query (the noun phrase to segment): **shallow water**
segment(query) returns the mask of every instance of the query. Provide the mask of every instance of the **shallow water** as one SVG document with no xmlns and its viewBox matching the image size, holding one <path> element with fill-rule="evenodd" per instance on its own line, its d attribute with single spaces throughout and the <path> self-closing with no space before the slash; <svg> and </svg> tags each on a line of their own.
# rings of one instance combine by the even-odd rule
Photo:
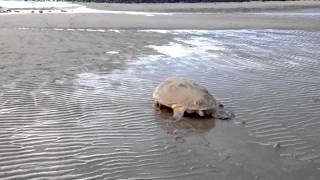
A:
<svg viewBox="0 0 320 180">
<path fill-rule="evenodd" d="M 19 28 L 17 29 L 0 29 L 0 158 L 0 179 L 175 179 L 281 179 L 319 179 L 320 175 L 320 122 L 320 33 L 294 30 L 217 30 L 213 31 L 181 30 L 119 30 L 97 29 L 60 29 Z M 214 96 L 237 116 L 231 121 L 207 119 L 199 120 L 189 117 L 180 123 L 173 125 L 170 112 L 158 112 L 153 106 L 152 93 L 157 84 L 170 75 L 181 75 L 198 81 L 207 87 Z"/>
</svg>

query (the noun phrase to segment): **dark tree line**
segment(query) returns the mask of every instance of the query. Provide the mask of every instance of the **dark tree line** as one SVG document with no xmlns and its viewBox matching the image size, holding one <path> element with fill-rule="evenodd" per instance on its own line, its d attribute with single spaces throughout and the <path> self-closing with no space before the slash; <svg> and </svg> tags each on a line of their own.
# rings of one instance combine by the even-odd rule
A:
<svg viewBox="0 0 320 180">
<path fill-rule="evenodd" d="M 257 1 L 287 1 L 285 0 L 66 0 L 69 1 L 86 2 L 90 2 L 107 3 L 168 3 L 185 2 L 189 3 L 206 2 L 240 2 Z"/>
</svg>

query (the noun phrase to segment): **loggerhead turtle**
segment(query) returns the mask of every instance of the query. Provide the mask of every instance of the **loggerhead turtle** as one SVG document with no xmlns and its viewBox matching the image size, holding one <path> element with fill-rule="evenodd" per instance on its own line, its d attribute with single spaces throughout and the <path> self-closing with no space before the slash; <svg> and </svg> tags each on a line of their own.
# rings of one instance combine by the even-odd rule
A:
<svg viewBox="0 0 320 180">
<path fill-rule="evenodd" d="M 185 112 L 191 114 L 196 113 L 200 116 L 204 116 L 209 115 L 216 118 L 221 119 L 229 119 L 233 117 L 234 114 L 223 111 L 223 105 L 218 103 L 217 102 L 214 97 L 210 94 L 206 88 L 196 83 L 195 81 L 181 77 L 174 76 L 168 78 L 157 86 L 153 94 L 156 105 L 169 107 L 173 110 L 174 116 L 173 114 L 174 119 L 179 120 L 181 119 Z"/>
</svg>

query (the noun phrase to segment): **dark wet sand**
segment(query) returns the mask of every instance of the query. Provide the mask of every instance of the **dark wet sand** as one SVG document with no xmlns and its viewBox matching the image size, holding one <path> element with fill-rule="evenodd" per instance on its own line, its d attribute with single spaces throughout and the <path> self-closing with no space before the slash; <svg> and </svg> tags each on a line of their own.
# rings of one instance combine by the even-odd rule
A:
<svg viewBox="0 0 320 180">
<path fill-rule="evenodd" d="M 319 24 L 313 23 L 318 17 L 280 17 L 273 19 L 269 17 L 241 14 L 253 18 L 248 24 L 229 24 L 220 20 L 204 19 L 205 15 L 191 16 L 199 20 L 188 24 L 187 16 L 161 17 L 151 17 L 120 15 L 44 15 L 35 16 L 31 15 L 19 16 L 1 16 L 0 41 L 0 179 L 209 179 L 282 179 L 299 180 L 303 179 L 316 180 L 320 177 L 319 126 L 320 99 Z M 153 106 L 152 93 L 157 84 L 169 75 L 180 75 L 199 81 L 227 108 L 235 113 L 236 118 L 231 121 L 187 118 L 178 124 L 172 124 L 171 113 L 156 111 Z M 180 57 L 174 57 L 158 52 L 155 48 L 166 49 L 169 45 L 173 52 L 182 47 L 193 52 Z M 141 31 L 150 28 L 179 29 L 225 29 L 205 31 Z M 242 17 L 235 14 L 215 14 L 211 16 L 229 17 L 233 20 Z M 157 24 L 150 18 L 160 18 Z M 265 18 L 270 24 L 261 25 Z M 125 28 L 114 32 L 114 27 Z M 212 25 L 210 21 L 222 23 Z M 103 17 L 115 17 L 109 19 Z M 305 18 L 305 22 L 299 22 Z M 107 53 L 114 51 L 119 53 Z"/>
</svg>

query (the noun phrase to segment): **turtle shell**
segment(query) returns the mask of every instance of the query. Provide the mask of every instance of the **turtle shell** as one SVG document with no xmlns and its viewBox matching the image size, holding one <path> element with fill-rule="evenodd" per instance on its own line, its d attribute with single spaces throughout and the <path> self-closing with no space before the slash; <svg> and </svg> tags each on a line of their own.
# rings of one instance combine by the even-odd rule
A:
<svg viewBox="0 0 320 180">
<path fill-rule="evenodd" d="M 155 90 L 153 94 L 153 99 L 154 97 L 156 103 L 162 105 L 172 108 L 174 111 L 176 107 L 180 108 L 184 111 L 190 113 L 196 112 L 200 115 L 204 113 L 205 114 L 211 114 L 215 112 L 217 108 L 217 103 L 214 97 L 209 93 L 207 89 L 199 84 L 192 80 L 181 77 L 169 77 L 163 82 L 158 85 Z"/>
</svg>

